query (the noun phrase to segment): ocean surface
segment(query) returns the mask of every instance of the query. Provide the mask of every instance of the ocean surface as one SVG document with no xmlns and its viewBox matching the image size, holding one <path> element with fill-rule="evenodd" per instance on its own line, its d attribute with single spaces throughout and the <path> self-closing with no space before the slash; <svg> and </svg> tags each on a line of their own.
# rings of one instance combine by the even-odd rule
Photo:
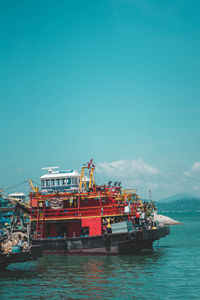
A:
<svg viewBox="0 0 200 300">
<path fill-rule="evenodd" d="M 184 223 L 184 225 L 171 226 L 171 235 L 154 243 L 154 251 L 149 254 L 133 256 L 77 256 L 55 255 L 46 255 L 37 261 L 20 264 L 14 264 L 9 266 L 6 271 L 0 273 L 0 299 L 163 299 L 200 299 L 200 213 L 178 213 L 164 213 L 167 215 Z"/>
</svg>

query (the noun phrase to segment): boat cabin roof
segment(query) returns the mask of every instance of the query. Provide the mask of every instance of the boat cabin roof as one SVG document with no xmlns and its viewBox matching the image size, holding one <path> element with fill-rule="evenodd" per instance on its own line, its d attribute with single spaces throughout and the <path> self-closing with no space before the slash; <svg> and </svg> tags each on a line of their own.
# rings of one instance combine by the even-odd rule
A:
<svg viewBox="0 0 200 300">
<path fill-rule="evenodd" d="M 25 194 L 23 193 L 12 193 L 8 195 L 11 197 L 25 197 Z"/>
<path fill-rule="evenodd" d="M 42 175 L 40 178 L 41 180 L 50 179 L 62 178 L 71 177 L 75 177 L 79 178 L 80 176 L 80 175 L 77 170 L 67 170 L 65 171 L 58 171 L 52 172 L 48 174 Z"/>
</svg>

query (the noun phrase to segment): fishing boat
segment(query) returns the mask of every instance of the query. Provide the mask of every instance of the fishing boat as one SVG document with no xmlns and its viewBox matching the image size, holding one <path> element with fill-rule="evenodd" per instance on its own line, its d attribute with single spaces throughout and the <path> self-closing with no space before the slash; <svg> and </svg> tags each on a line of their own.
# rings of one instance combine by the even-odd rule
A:
<svg viewBox="0 0 200 300">
<path fill-rule="evenodd" d="M 13 193 L 9 194 L 9 197 L 16 199 L 22 202 L 23 203 L 27 202 L 26 201 L 26 198 L 24 193 L 23 193 L 15 192 L 17 193 Z"/>
<path fill-rule="evenodd" d="M 24 199 L 22 194 L 17 193 L 17 197 L 13 197 L 10 195 L 5 196 L 1 195 L 0 200 L 0 270 L 4 270 L 8 265 L 12 263 L 23 262 L 34 260 L 42 256 L 42 249 L 41 245 L 33 245 L 30 243 L 29 228 L 24 220 L 28 217 L 25 215 L 30 214 L 30 211 L 23 202 L 19 201 Z M 20 237 L 23 236 L 24 241 L 21 242 L 24 247 L 19 247 L 17 237 Z M 21 225 L 22 226 L 18 226 L 19 220 Z M 0 192 L 4 194 L 2 190 Z"/>
<path fill-rule="evenodd" d="M 106 185 L 96 185 L 94 178 L 94 174 L 95 166 L 92 159 L 89 163 L 83 166 L 80 174 L 76 170 L 60 171 L 55 171 L 54 167 L 48 168 L 49 173 L 41 176 L 41 189 L 36 188 L 30 181 L 33 190 L 30 194 L 31 217 L 30 218 L 32 241 L 33 245 L 42 245 L 43 252 L 52 253 L 81 254 L 132 254 L 139 253 L 145 249 L 152 249 L 153 242 L 169 234 L 169 226 L 163 226 L 161 227 L 153 221 L 154 207 L 153 203 L 142 203 L 141 199 L 137 194 L 136 189 L 123 190 L 119 182 L 112 183 L 110 182 Z M 88 177 L 84 172 L 88 171 Z"/>
<path fill-rule="evenodd" d="M 26 230 L 26 226 L 29 220 L 27 214 L 30 214 L 30 209 L 26 207 L 25 198 L 25 194 L 21 193 L 6 194 L 4 191 L 0 190 L 0 237 L 6 234 L 6 230 L 7 226 L 12 227 L 12 229 L 19 229 L 23 231 Z"/>
<path fill-rule="evenodd" d="M 5 268 L 9 265 L 13 263 L 27 262 L 28 261 L 35 260 L 41 257 L 42 255 L 42 249 L 41 245 L 33 245 L 35 246 L 30 246 L 30 248 L 25 251 L 20 252 L 19 250 L 18 252 L 18 247 L 14 247 L 12 248 L 16 250 L 8 253 L 3 253 L 5 252 L 0 253 L 0 270 L 5 270 Z M 1 240 L 0 242 L 1 244 Z"/>
</svg>

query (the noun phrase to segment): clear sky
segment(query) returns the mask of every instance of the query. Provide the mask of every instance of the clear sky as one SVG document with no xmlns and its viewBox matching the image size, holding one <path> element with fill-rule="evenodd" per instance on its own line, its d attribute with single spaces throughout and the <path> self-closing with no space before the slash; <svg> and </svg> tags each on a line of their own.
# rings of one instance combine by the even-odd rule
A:
<svg viewBox="0 0 200 300">
<path fill-rule="evenodd" d="M 99 0 L 19 1 L 6 1 L 0 0 L 0 69 L 1 125 L 0 186 L 6 188 L 24 181 L 30 177 L 37 182 L 42 174 L 41 167 L 58 165 L 62 169 L 76 168 L 80 170 L 82 164 L 93 157 L 97 166 L 97 180 L 102 183 L 107 179 L 123 181 L 124 187 L 136 187 L 145 198 L 150 188 L 155 200 L 178 193 L 186 192 L 200 196 L 200 28 L 200 0 L 176 0 L 172 1 L 148 0 Z"/>
</svg>

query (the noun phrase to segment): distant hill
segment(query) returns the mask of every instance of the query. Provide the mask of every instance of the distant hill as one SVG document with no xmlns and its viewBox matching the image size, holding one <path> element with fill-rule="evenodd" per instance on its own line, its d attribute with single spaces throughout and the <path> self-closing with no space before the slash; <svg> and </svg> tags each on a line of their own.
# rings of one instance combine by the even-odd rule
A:
<svg viewBox="0 0 200 300">
<path fill-rule="evenodd" d="M 189 212 L 200 211 L 200 198 L 197 197 L 189 194 L 179 194 L 177 195 L 171 196 L 160 200 L 156 202 L 156 205 L 158 209 L 158 211 L 178 211 Z"/>
<path fill-rule="evenodd" d="M 184 200 L 184 199 L 189 201 L 192 200 L 199 200 L 200 202 L 200 198 L 197 197 L 188 193 L 180 193 L 182 194 L 178 194 L 170 196 L 166 198 L 160 199 L 159 202 L 166 203 L 168 203 L 176 201 L 180 201 Z"/>
</svg>

